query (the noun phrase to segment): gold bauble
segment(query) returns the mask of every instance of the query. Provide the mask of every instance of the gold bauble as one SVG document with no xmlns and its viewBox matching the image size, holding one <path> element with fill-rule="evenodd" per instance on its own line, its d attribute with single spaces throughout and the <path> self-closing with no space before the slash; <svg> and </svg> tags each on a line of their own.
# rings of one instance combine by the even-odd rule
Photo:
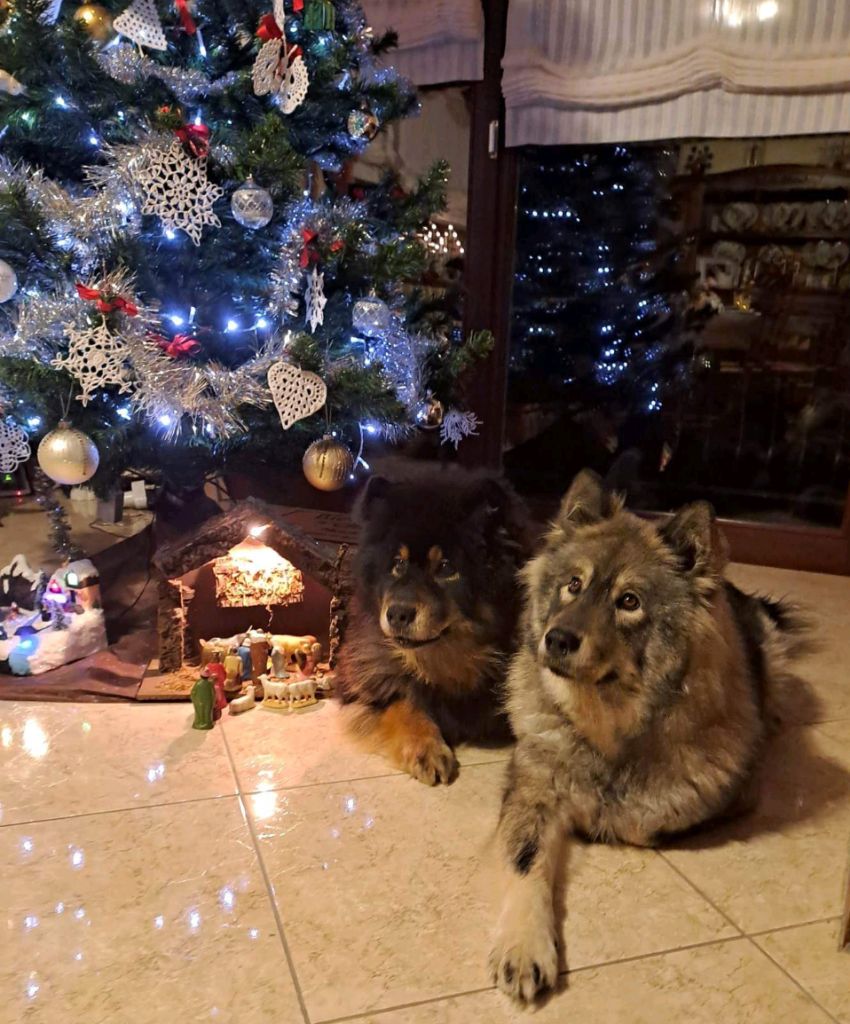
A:
<svg viewBox="0 0 850 1024">
<path fill-rule="evenodd" d="M 49 432 L 40 442 L 37 452 L 37 460 L 40 467 L 53 481 L 65 485 L 79 485 L 90 479 L 97 470 L 99 462 L 99 453 L 97 447 L 88 435 L 72 427 L 67 422 L 61 421 L 57 428 Z"/>
<path fill-rule="evenodd" d="M 310 445 L 303 456 L 302 464 L 305 477 L 311 485 L 320 490 L 329 492 L 341 489 L 345 484 L 353 470 L 354 460 L 353 455 L 345 445 L 330 435 L 326 435 Z"/>
<path fill-rule="evenodd" d="M 98 4 L 89 3 L 78 7 L 73 14 L 74 18 L 82 23 L 88 34 L 92 39 L 100 43 L 105 43 L 111 40 L 115 35 L 111 13 L 104 7 Z"/>
<path fill-rule="evenodd" d="M 434 429 L 442 424 L 444 413 L 444 409 L 442 403 L 437 399 L 429 395 L 418 405 L 415 411 L 415 419 L 418 425 L 424 429 Z"/>
</svg>

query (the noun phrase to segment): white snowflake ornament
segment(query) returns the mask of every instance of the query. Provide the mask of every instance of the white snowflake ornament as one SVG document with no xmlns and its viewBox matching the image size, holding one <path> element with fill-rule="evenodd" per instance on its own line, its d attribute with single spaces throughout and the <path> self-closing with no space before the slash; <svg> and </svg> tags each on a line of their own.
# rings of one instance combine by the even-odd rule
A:
<svg viewBox="0 0 850 1024">
<path fill-rule="evenodd" d="M 31 452 L 27 434 L 22 427 L 11 421 L 0 421 L 0 473 L 13 473 L 19 466 L 30 458 Z"/>
<path fill-rule="evenodd" d="M 68 330 L 69 346 L 67 355 L 53 360 L 52 365 L 67 370 L 79 383 L 82 393 L 76 397 L 85 406 L 95 391 L 109 385 L 119 385 L 119 394 L 128 391 L 132 384 L 126 363 L 128 352 L 122 340 L 110 332 L 103 320 L 99 325 L 82 329 L 72 328 Z"/>
<path fill-rule="evenodd" d="M 300 53 L 294 51 L 298 48 L 293 48 L 285 59 L 282 80 L 279 90 L 279 104 L 283 114 L 290 114 L 304 102 L 309 88 L 309 78 L 306 65 Z"/>
<path fill-rule="evenodd" d="M 452 443 L 456 450 L 463 439 L 469 436 L 477 436 L 478 432 L 477 428 L 482 423 L 474 412 L 453 409 L 445 413 L 440 428 L 441 443 Z"/>
<path fill-rule="evenodd" d="M 260 96 L 275 92 L 279 89 L 282 81 L 282 76 L 280 68 L 283 43 L 281 39 L 273 38 L 263 43 L 253 65 L 252 72 L 253 87 L 255 95 Z"/>
<path fill-rule="evenodd" d="M 277 94 L 279 106 L 284 114 L 290 114 L 305 100 L 309 86 L 309 77 L 306 65 L 297 46 L 287 49 L 284 39 L 274 38 L 268 40 L 263 44 L 253 65 L 252 74 L 253 87 L 256 95 Z"/>
<path fill-rule="evenodd" d="M 116 31 L 138 45 L 157 50 L 167 50 L 167 43 L 157 11 L 154 0 L 134 0 L 113 22 L 113 26 Z"/>
<path fill-rule="evenodd" d="M 175 140 L 167 149 L 156 151 L 145 160 L 135 173 L 134 180 L 143 195 L 142 213 L 158 215 L 166 228 L 183 230 L 196 246 L 200 245 L 203 225 L 220 227 L 220 221 L 213 211 L 213 205 L 223 194 L 223 190 L 206 177 L 206 158 L 194 158 L 186 154 L 179 140 Z"/>
<path fill-rule="evenodd" d="M 272 365 L 268 373 L 268 385 L 283 428 L 287 430 L 297 421 L 311 415 L 319 410 L 326 404 L 327 390 L 325 383 L 317 374 L 303 370 L 289 363 L 280 362 Z"/>
<path fill-rule="evenodd" d="M 306 320 L 310 327 L 311 332 L 315 333 L 316 327 L 322 325 L 324 321 L 324 309 L 328 301 L 324 294 L 323 283 L 323 273 L 319 273 L 315 266 L 307 277 L 307 285 L 305 294 L 306 310 Z"/>
</svg>

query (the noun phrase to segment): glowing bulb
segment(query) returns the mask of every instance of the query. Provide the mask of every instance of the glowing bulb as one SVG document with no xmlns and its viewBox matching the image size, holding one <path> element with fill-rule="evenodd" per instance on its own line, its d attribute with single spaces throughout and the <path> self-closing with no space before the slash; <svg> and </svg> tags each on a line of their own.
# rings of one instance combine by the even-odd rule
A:
<svg viewBox="0 0 850 1024">
<path fill-rule="evenodd" d="M 131 418 L 131 414 L 130 410 L 126 407 L 122 407 L 117 410 L 117 415 L 128 422 Z"/>
<path fill-rule="evenodd" d="M 174 230 L 170 228 L 166 228 L 164 231 L 164 234 L 167 239 L 172 240 L 177 236 Z"/>
<path fill-rule="evenodd" d="M 758 5 L 756 9 L 756 15 L 759 21 L 763 21 L 770 20 L 778 14 L 778 5 L 777 0 L 763 0 Z"/>
<path fill-rule="evenodd" d="M 163 414 L 158 417 L 159 423 L 163 426 L 170 426 L 173 421 L 171 416 L 167 414 Z"/>
<path fill-rule="evenodd" d="M 268 524 L 263 525 L 258 525 L 251 527 L 249 532 L 252 537 L 257 538 L 261 536 L 264 531 L 268 528 Z"/>
<path fill-rule="evenodd" d="M 263 316 L 257 319 L 255 326 L 256 328 L 263 329 L 267 328 L 268 322 Z"/>
<path fill-rule="evenodd" d="M 233 319 L 228 319 L 225 328 L 227 332 L 232 332 L 236 331 L 239 327 L 238 322 Z"/>
<path fill-rule="evenodd" d="M 41 418 L 37 416 L 32 416 L 27 419 L 27 425 L 30 429 L 34 429 L 40 426 L 42 422 Z"/>
<path fill-rule="evenodd" d="M 54 104 L 63 109 L 68 109 L 69 105 L 68 103 L 62 95 L 58 95 L 55 97 Z"/>
<path fill-rule="evenodd" d="M 185 322 L 183 317 L 179 315 L 169 315 L 168 318 L 175 326 L 182 326 Z"/>
</svg>

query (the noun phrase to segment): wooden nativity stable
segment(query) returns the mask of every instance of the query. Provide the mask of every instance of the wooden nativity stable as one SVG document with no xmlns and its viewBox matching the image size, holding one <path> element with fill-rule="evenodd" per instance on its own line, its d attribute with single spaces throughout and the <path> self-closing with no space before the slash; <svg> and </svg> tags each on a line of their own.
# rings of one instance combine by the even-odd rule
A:
<svg viewBox="0 0 850 1024">
<path fill-rule="evenodd" d="M 258 629 L 268 634 L 315 635 L 331 668 L 340 641 L 351 584 L 349 544 L 320 541 L 292 521 L 294 512 L 250 497 L 204 523 L 193 534 L 162 546 L 152 558 L 158 597 L 158 658 L 150 664 L 139 694 L 140 699 L 186 699 L 201 665 L 201 642 Z"/>
</svg>

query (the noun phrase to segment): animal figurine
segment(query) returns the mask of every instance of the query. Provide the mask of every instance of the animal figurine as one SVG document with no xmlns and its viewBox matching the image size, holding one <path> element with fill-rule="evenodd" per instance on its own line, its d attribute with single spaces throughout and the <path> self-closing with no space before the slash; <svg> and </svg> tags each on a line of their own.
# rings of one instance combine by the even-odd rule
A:
<svg viewBox="0 0 850 1024">
<path fill-rule="evenodd" d="M 199 730 L 208 730 L 213 728 L 214 720 L 213 716 L 215 700 L 214 686 L 210 677 L 202 673 L 193 686 L 191 693 L 191 698 L 194 709 L 194 718 L 192 728 Z"/>
<path fill-rule="evenodd" d="M 243 713 L 255 707 L 255 686 L 252 684 L 248 684 L 244 695 L 234 698 L 229 705 L 229 714 L 234 715 Z"/>
<path fill-rule="evenodd" d="M 316 680 L 308 679 L 294 681 L 280 680 L 274 680 L 264 675 L 262 681 L 264 689 L 263 706 L 268 709 L 289 711 L 316 703 Z"/>
<path fill-rule="evenodd" d="M 312 635 L 302 635 L 274 634 L 269 638 L 272 651 L 277 650 L 283 652 L 287 664 L 294 662 L 296 651 L 302 651 L 308 654 L 317 642 L 317 637 Z"/>
</svg>

